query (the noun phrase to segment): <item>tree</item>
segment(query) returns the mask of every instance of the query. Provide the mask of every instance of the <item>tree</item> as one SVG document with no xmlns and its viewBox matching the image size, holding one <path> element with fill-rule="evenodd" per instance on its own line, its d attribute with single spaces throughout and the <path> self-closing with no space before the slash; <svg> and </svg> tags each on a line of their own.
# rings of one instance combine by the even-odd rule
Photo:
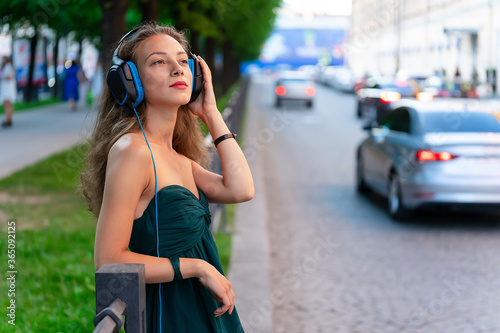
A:
<svg viewBox="0 0 500 333">
<path fill-rule="evenodd" d="M 222 80 L 223 88 L 224 93 L 239 77 L 240 72 L 239 68 L 241 61 L 256 59 L 260 54 L 262 46 L 273 28 L 276 15 L 276 8 L 279 6 L 280 0 L 219 0 L 214 3 L 214 8 L 216 16 L 214 16 L 223 35 L 223 44 L 224 68 Z"/>
<path fill-rule="evenodd" d="M 54 45 L 55 61 L 57 61 L 59 39 L 64 36 L 70 31 L 75 31 L 77 40 L 81 40 L 86 37 L 93 38 L 100 33 L 97 23 L 100 17 L 100 12 L 98 8 L 96 12 L 97 0 L 74 0 L 69 3 L 65 2 L 61 3 L 56 1 L 36 0 L 10 0 L 12 1 L 1 0 L 0 6 L 3 10 L 0 14 L 3 22 L 8 24 L 11 30 L 22 28 L 27 31 L 32 31 L 26 37 L 30 38 L 31 53 L 28 79 L 24 96 L 25 100 L 28 101 L 33 97 L 33 83 L 34 63 L 36 48 L 40 35 L 39 31 L 41 27 L 48 27 L 56 31 L 55 46 Z M 54 93 L 57 94 L 56 88 Z"/>
<path fill-rule="evenodd" d="M 215 49 L 222 50 L 224 60 L 222 79 L 223 93 L 239 78 L 239 68 L 242 60 L 252 60 L 258 57 L 262 46 L 271 31 L 276 14 L 275 9 L 279 4 L 279 0 L 183 0 L 185 1 L 168 4 L 163 3 L 160 8 L 168 12 L 167 16 L 172 17 L 177 28 L 185 29 L 189 31 L 191 39 L 192 47 L 195 52 L 199 49 L 198 42 L 202 39 L 207 61 L 212 69 L 214 64 Z"/>
<path fill-rule="evenodd" d="M 140 11 L 142 15 L 142 22 L 155 21 L 159 20 L 158 19 L 158 0 L 138 0 Z"/>
<path fill-rule="evenodd" d="M 116 45 L 117 39 L 126 32 L 127 27 L 125 19 L 128 7 L 128 0 L 99 0 L 99 4 L 102 11 L 101 28 L 101 40 L 103 64 L 104 68 L 109 68 L 111 62 L 112 54 Z"/>
</svg>

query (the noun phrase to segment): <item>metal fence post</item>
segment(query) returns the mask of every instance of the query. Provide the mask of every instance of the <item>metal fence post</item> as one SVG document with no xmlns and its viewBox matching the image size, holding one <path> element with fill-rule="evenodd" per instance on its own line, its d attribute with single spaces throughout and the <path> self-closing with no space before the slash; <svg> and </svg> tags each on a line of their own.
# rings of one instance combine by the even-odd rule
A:
<svg viewBox="0 0 500 333">
<path fill-rule="evenodd" d="M 96 312 L 97 314 L 107 307 L 119 297 L 126 305 L 125 314 L 125 332 L 131 332 L 146 333 L 146 296 L 145 271 L 144 264 L 105 264 L 95 273 L 96 299 Z"/>
</svg>

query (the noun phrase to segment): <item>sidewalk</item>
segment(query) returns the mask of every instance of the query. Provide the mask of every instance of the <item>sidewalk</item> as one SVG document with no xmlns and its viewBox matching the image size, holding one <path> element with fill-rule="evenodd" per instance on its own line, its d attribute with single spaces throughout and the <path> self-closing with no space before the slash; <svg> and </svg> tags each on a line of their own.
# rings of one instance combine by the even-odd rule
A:
<svg viewBox="0 0 500 333">
<path fill-rule="evenodd" d="M 97 111 L 92 107 L 81 108 L 73 113 L 65 102 L 16 113 L 14 110 L 13 127 L 5 129 L 0 127 L 0 178 L 3 178 L 21 169 L 53 154 L 69 148 L 87 138 L 93 126 Z"/>
<path fill-rule="evenodd" d="M 255 189 L 255 196 L 251 201 L 237 205 L 229 271 L 229 280 L 231 281 L 236 298 L 236 305 L 241 322 L 246 333 L 272 333 L 272 305 L 268 273 L 269 269 L 269 251 L 266 225 L 267 221 L 264 176 L 262 168 L 262 154 L 256 154 L 255 158 L 247 158 L 252 173 Z M 257 108 L 254 101 L 259 100 L 253 78 L 249 83 L 246 101 L 246 126 L 244 130 L 245 142 L 250 142 L 250 138 L 260 131 L 262 126 L 259 116 L 261 112 Z M 254 148 L 250 145 L 249 149 Z"/>
</svg>

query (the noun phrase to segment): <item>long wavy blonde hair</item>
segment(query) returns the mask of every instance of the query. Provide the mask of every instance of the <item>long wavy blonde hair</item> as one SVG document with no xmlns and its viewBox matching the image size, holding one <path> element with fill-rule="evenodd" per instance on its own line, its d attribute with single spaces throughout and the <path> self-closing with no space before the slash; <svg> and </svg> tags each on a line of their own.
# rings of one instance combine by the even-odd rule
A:
<svg viewBox="0 0 500 333">
<path fill-rule="evenodd" d="M 102 204 L 108 153 L 115 142 L 123 135 L 131 132 L 140 131 L 140 127 L 135 113 L 118 104 L 111 93 L 106 84 L 100 94 L 99 111 L 93 132 L 91 136 L 89 147 L 81 175 L 80 193 L 85 197 L 89 209 L 97 218 Z M 173 148 L 179 153 L 205 166 L 208 153 L 203 143 L 203 137 L 198 118 L 190 112 L 187 106 L 181 106 L 178 110 L 173 136 Z M 120 44 L 118 56 L 125 61 L 136 62 L 136 52 L 139 44 L 146 39 L 155 35 L 164 34 L 172 37 L 180 43 L 187 52 L 189 44 L 183 33 L 170 26 L 164 26 L 149 22 L 142 25 L 137 32 Z M 136 109 L 142 124 L 146 123 L 145 114 L 145 107 L 146 103 L 142 102 Z"/>
</svg>

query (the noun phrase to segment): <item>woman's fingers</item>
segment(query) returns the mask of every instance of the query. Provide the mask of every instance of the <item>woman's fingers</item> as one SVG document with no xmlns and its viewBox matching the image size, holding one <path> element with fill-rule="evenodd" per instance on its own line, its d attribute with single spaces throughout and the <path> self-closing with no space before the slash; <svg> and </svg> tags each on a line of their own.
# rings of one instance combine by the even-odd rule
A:
<svg viewBox="0 0 500 333">
<path fill-rule="evenodd" d="M 232 313 L 235 305 L 235 296 L 233 290 L 231 289 L 231 285 L 229 281 L 228 281 L 224 278 L 227 283 L 226 288 L 227 289 L 222 292 L 226 293 L 222 296 L 221 301 L 216 299 L 221 297 L 216 297 L 214 296 L 217 301 L 223 303 L 223 305 L 215 310 L 214 313 L 216 317 L 221 315 L 228 311 L 230 315 Z"/>
<path fill-rule="evenodd" d="M 204 59 L 200 56 L 197 56 L 200 62 L 202 69 L 203 74 L 206 81 L 210 82 L 212 81 L 211 72 L 211 71 L 208 66 Z"/>
<path fill-rule="evenodd" d="M 232 289 L 230 291 L 231 302 L 232 304 L 229 310 L 229 314 L 231 315 L 234 309 L 235 303 L 235 295 Z"/>
<path fill-rule="evenodd" d="M 233 307 L 234 307 L 234 303 L 231 303 L 230 300 L 231 300 L 227 294 L 222 300 L 223 304 L 224 305 L 216 309 L 214 313 L 216 315 L 214 316 L 219 316 L 223 314 L 227 311 Z"/>
<path fill-rule="evenodd" d="M 235 297 L 234 293 L 232 289 L 231 282 L 226 279 L 223 275 L 212 266 L 207 272 L 208 274 L 200 278 L 200 282 L 208 289 L 216 301 L 220 303 L 220 302 L 224 303 L 220 307 L 214 310 L 214 315 L 217 317 L 228 311 L 230 315 L 233 312 L 235 304 Z"/>
</svg>

